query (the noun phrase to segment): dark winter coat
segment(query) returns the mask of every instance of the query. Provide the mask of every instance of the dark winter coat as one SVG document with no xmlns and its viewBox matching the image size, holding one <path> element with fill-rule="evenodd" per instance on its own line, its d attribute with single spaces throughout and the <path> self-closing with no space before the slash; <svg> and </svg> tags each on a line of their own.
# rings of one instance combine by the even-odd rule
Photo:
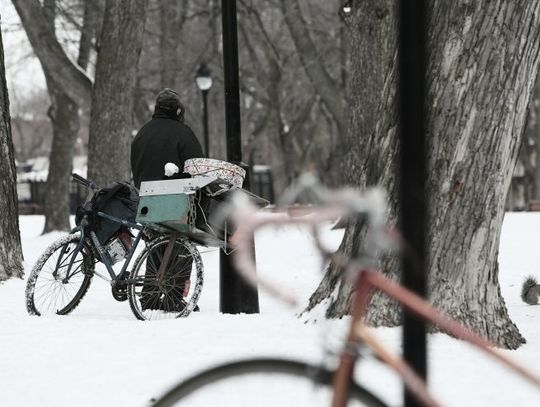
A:
<svg viewBox="0 0 540 407">
<path fill-rule="evenodd" d="M 164 180 L 164 165 L 170 162 L 177 165 L 182 173 L 185 160 L 203 157 L 202 148 L 192 130 L 184 123 L 166 114 L 158 112 L 154 114 L 152 119 L 143 126 L 135 137 L 131 147 L 131 166 L 136 187 L 140 188 L 141 181 Z"/>
</svg>

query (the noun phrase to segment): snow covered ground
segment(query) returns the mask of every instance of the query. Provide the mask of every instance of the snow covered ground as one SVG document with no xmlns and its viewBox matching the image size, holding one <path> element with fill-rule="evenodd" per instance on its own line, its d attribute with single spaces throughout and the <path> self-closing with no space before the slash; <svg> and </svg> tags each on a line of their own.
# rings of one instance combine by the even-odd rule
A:
<svg viewBox="0 0 540 407">
<path fill-rule="evenodd" d="M 202 249 L 206 273 L 205 287 L 200 301 L 201 311 L 181 320 L 150 322 L 136 321 L 127 304 L 113 301 L 107 283 L 95 277 L 89 292 L 79 307 L 69 316 L 44 318 L 27 316 L 24 303 L 25 281 L 11 280 L 0 286 L 0 406 L 93 406 L 146 406 L 149 400 L 182 378 L 216 363 L 253 356 L 288 356 L 316 362 L 322 359 L 324 346 L 332 346 L 343 331 L 347 320 L 329 321 L 298 319 L 295 310 L 287 309 L 260 292 L 261 313 L 257 315 L 223 315 L 219 313 L 218 252 Z M 429 336 L 431 386 L 436 395 L 448 406 L 540 406 L 540 392 L 467 345 L 441 334 Z M 529 343 L 508 354 L 540 374 L 540 307 L 526 306 L 519 298 L 520 283 L 525 275 L 534 274 L 540 278 L 540 213 L 511 213 L 506 216 L 500 250 L 501 288 L 512 317 Z M 256 237 L 257 261 L 261 272 L 292 288 L 304 302 L 320 280 L 318 258 L 304 230 L 297 228 L 261 231 Z M 401 389 L 399 383 L 390 371 L 375 361 L 369 360 L 362 364 L 357 374 L 364 384 L 393 405 L 400 405 Z M 40 235 L 44 219 L 39 216 L 21 216 L 20 221 L 27 274 L 43 249 L 61 234 Z M 399 352 L 400 329 L 377 329 L 376 334 L 389 346 Z M 328 239 L 338 244 L 341 232 L 328 232 Z"/>
</svg>

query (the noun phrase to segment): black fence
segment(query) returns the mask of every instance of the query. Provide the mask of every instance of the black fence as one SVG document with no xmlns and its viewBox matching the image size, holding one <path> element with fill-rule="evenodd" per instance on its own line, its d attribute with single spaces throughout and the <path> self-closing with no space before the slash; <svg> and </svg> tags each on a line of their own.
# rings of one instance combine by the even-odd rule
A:
<svg viewBox="0 0 540 407">
<path fill-rule="evenodd" d="M 23 215 L 36 214 L 43 214 L 45 205 L 46 183 L 45 181 L 26 181 L 17 183 L 19 214 Z M 75 215 L 76 208 L 82 204 L 86 200 L 87 189 L 76 183 L 70 181 L 70 213 Z"/>
</svg>

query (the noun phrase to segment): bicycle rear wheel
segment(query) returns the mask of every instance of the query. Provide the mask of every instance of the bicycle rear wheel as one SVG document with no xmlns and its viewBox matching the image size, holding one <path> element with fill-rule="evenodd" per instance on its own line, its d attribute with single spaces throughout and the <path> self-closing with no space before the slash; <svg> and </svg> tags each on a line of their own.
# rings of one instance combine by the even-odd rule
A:
<svg viewBox="0 0 540 407">
<path fill-rule="evenodd" d="M 203 266 L 201 257 L 196 247 L 189 241 L 183 237 L 177 238 L 172 244 L 168 263 L 160 276 L 160 266 L 165 257 L 170 238 L 166 236 L 153 240 L 137 259 L 128 279 L 128 297 L 131 308 L 135 316 L 141 320 L 149 320 L 185 317 L 194 310 L 201 293 L 203 282 Z"/>
<path fill-rule="evenodd" d="M 27 282 L 25 294 L 27 311 L 32 315 L 48 315 L 53 314 L 64 315 L 76 308 L 86 293 L 90 285 L 94 270 L 94 261 L 89 249 L 85 244 L 79 252 L 75 253 L 76 248 L 80 241 L 80 234 L 71 234 L 52 243 L 40 257 L 34 266 Z M 72 267 L 68 275 L 68 268 L 73 259 Z"/>
<path fill-rule="evenodd" d="M 332 393 L 331 381 L 333 375 L 331 371 L 300 362 L 278 359 L 254 359 L 225 364 L 202 372 L 180 383 L 157 400 L 152 400 L 154 407 L 188 406 L 192 407 L 205 406 L 236 407 L 240 406 L 277 407 L 290 406 L 299 407 L 310 406 L 308 407 L 330 406 Z M 387 405 L 361 386 L 353 383 L 350 392 L 348 407 L 364 406 L 373 407 L 383 407 Z"/>
</svg>

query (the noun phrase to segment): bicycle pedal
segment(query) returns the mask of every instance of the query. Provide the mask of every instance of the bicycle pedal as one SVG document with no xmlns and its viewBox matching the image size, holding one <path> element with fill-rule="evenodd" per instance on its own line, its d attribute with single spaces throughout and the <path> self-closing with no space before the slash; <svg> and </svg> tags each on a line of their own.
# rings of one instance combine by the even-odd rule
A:
<svg viewBox="0 0 540 407">
<path fill-rule="evenodd" d="M 125 285 L 118 287 L 118 285 L 112 287 L 111 290 L 112 295 L 114 299 L 120 302 L 124 302 L 128 299 L 127 294 L 127 288 Z"/>
</svg>

